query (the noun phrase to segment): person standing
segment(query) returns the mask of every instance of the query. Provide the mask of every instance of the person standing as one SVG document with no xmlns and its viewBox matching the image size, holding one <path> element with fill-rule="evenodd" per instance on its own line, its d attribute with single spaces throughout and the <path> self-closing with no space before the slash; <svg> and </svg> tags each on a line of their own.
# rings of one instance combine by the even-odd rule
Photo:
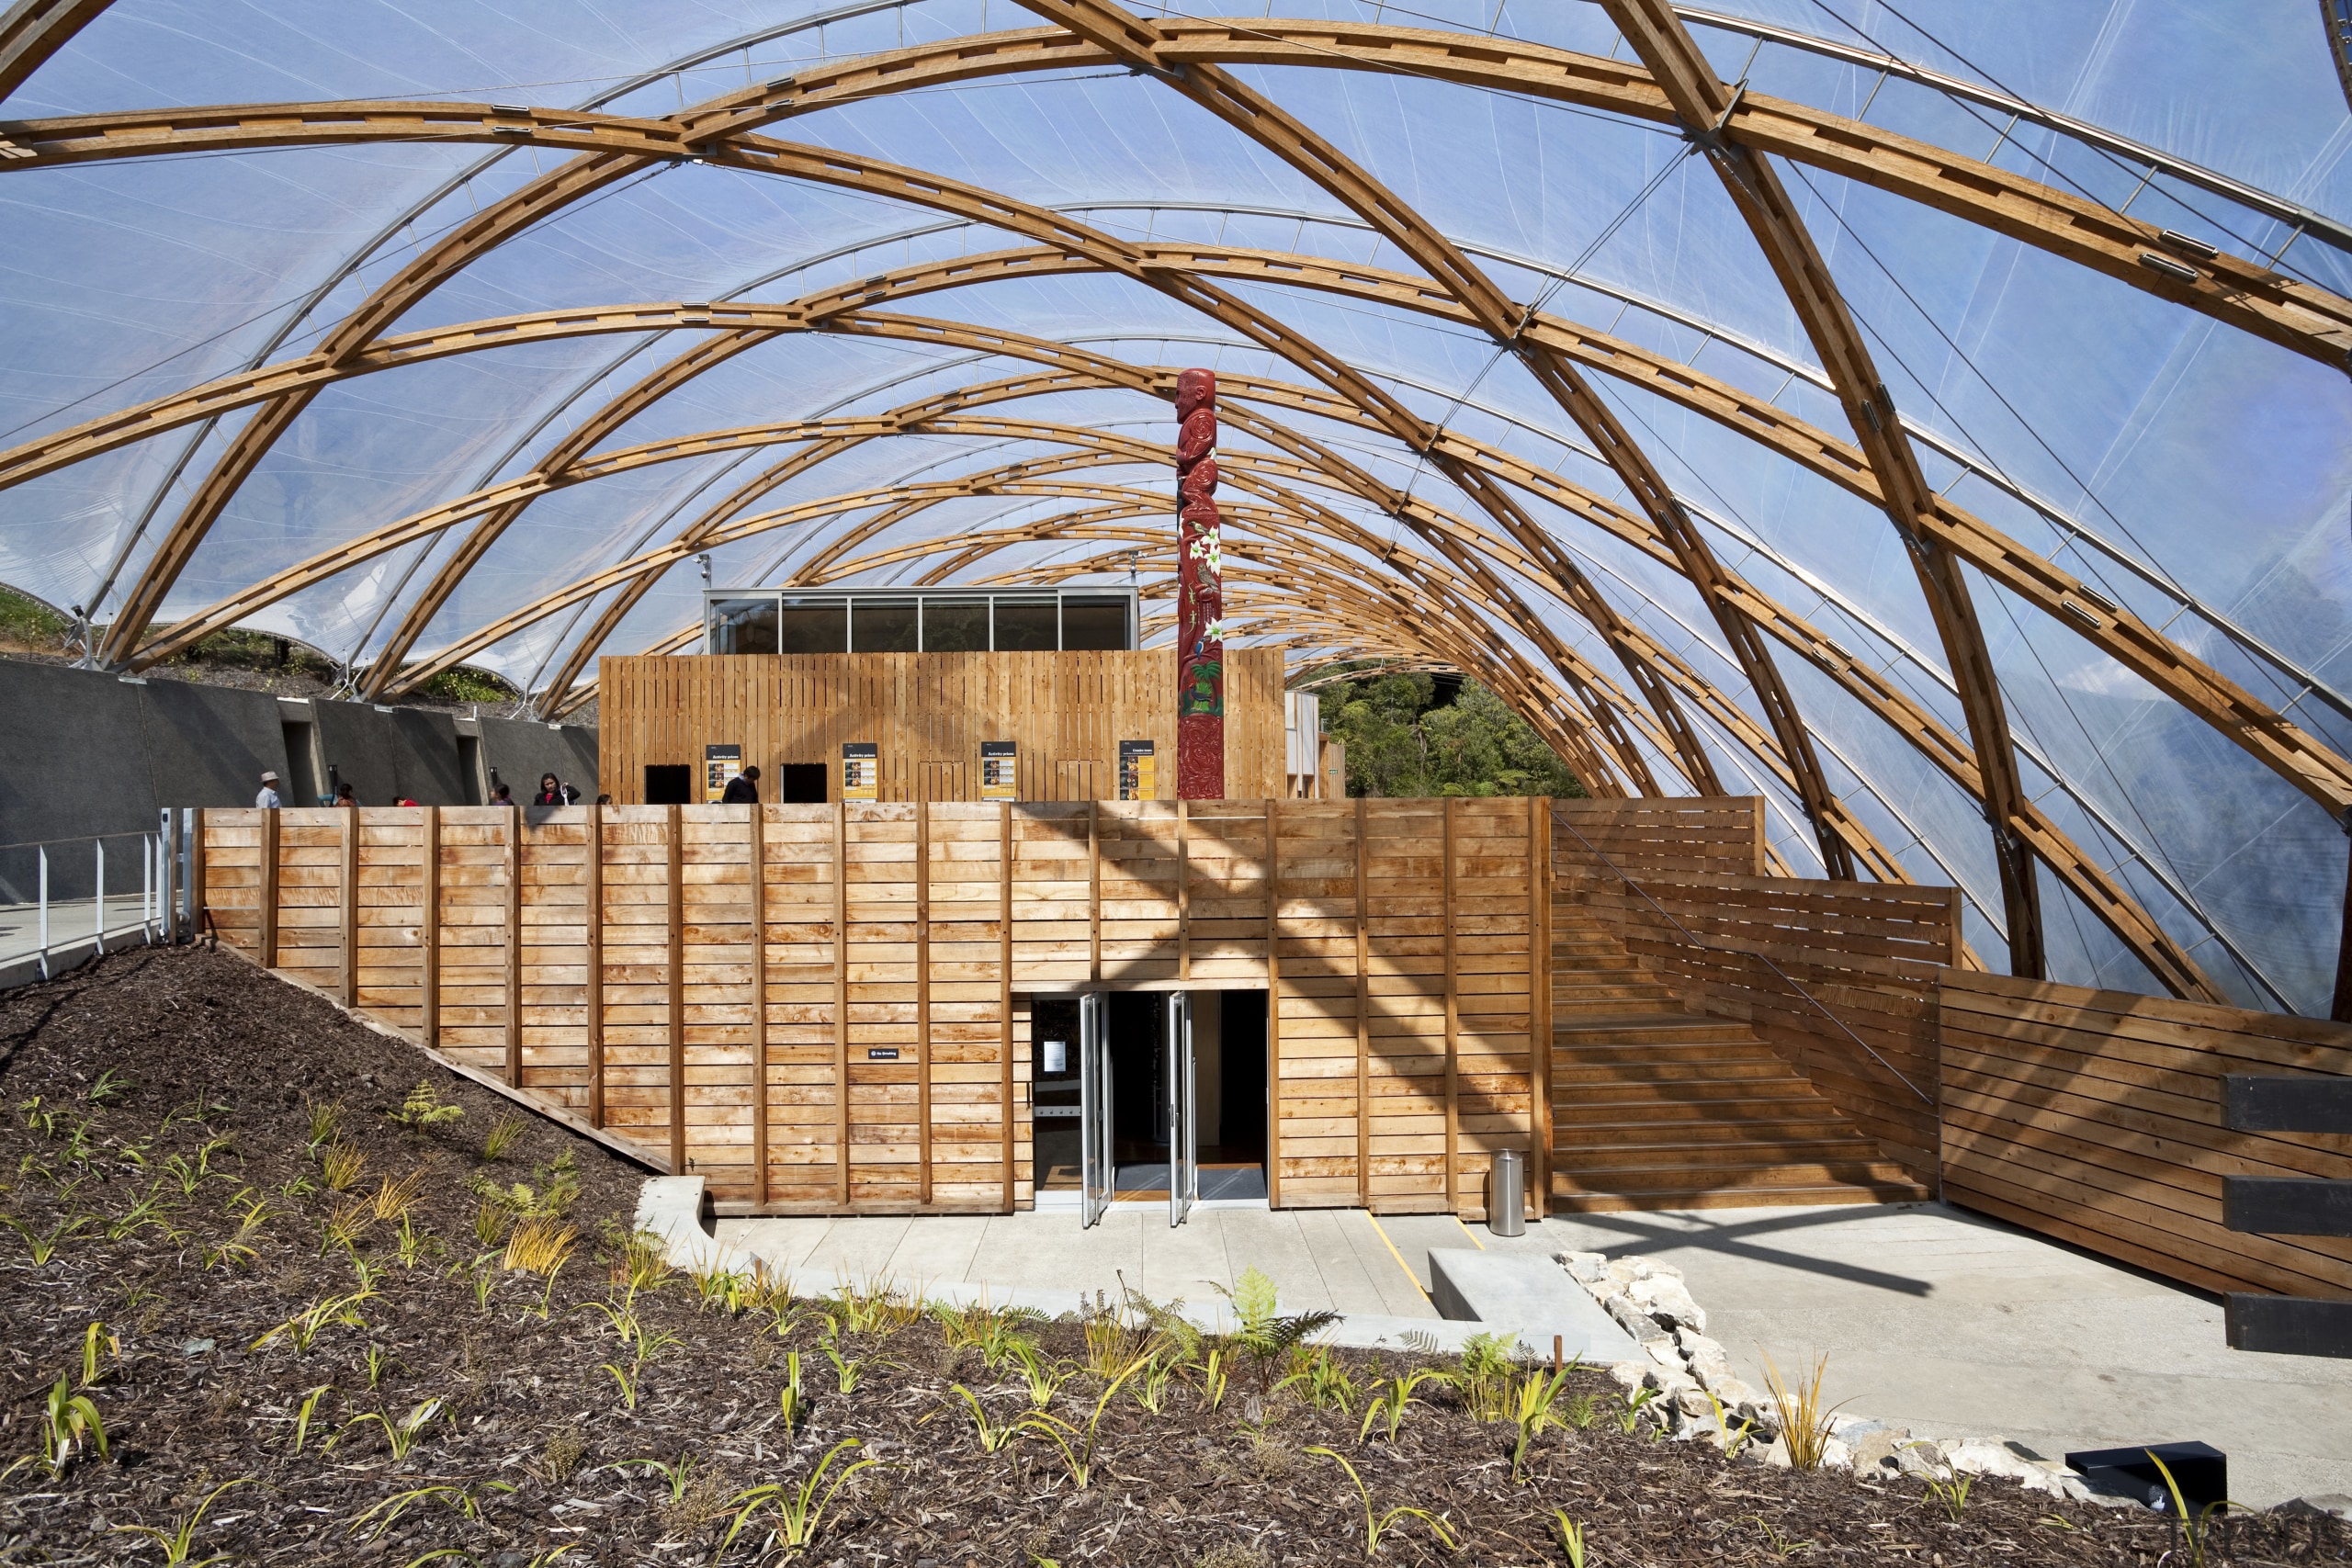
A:
<svg viewBox="0 0 2352 1568">
<path fill-rule="evenodd" d="M 357 809 L 358 805 L 353 786 L 347 782 L 337 784 L 334 806 L 338 808 Z"/>
<path fill-rule="evenodd" d="M 574 787 L 560 782 L 554 773 L 543 773 L 539 792 L 533 804 L 539 807 L 567 806 L 578 803 L 580 794 Z"/>
<path fill-rule="evenodd" d="M 512 799 L 509 787 L 502 782 L 494 787 L 490 804 L 493 807 L 514 807 L 515 804 Z"/>
<path fill-rule="evenodd" d="M 759 805 L 759 796 L 756 785 L 761 774 L 760 769 L 752 764 L 729 780 L 724 790 L 721 804 Z"/>
<path fill-rule="evenodd" d="M 262 809 L 278 809 L 282 807 L 282 800 L 278 790 L 279 775 L 273 771 L 265 771 L 260 776 L 261 787 L 254 800 L 254 807 Z"/>
</svg>

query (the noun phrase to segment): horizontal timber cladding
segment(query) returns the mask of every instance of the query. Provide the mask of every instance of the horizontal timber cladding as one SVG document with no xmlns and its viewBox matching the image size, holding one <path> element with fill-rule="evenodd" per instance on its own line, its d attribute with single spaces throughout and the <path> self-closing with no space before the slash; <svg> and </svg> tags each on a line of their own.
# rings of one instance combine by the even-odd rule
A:
<svg viewBox="0 0 2352 1568">
<path fill-rule="evenodd" d="M 1555 805 L 1552 856 L 1556 894 L 1602 919 L 1642 964 L 1699 1012 L 1747 1024 L 1918 1181 L 1934 1186 L 1938 1156 L 1937 982 L 1958 952 L 1959 897 L 1957 889 L 1695 871 L 1683 868 L 1668 840 L 1647 840 L 1644 849 L 1596 831 L 1595 814 L 1619 808 L 1639 824 L 1658 806 L 1716 808 L 1726 819 L 1722 840 L 1693 840 L 1736 864 L 1742 835 L 1731 819 L 1758 805 L 1743 798 L 1690 802 L 1573 802 Z M 1610 865 L 1600 862 L 1594 846 L 1614 842 Z"/>
<path fill-rule="evenodd" d="M 1282 1204 L 1483 1213 L 1492 1149 L 1531 1149 L 1535 1135 L 1530 970 L 1542 805 L 1523 800 L 1297 802 L 1250 800 L 771 806 L 209 810 L 202 815 L 205 919 L 221 942 L 295 976 L 336 995 L 347 972 L 360 1010 L 627 1141 L 658 1167 L 702 1173 L 732 1213 L 1002 1211 L 1032 1202 L 1028 998 L 1090 987 L 1258 988 L 1278 969 L 1269 1042 L 1275 1183 Z"/>
<path fill-rule="evenodd" d="M 1552 803 L 1559 849 L 1597 852 L 1635 880 L 1659 873 L 1760 876 L 1766 873 L 1764 802 L 1760 796 L 1559 800 Z"/>
<path fill-rule="evenodd" d="M 1956 970 L 1943 976 L 1940 1006 L 1945 1191 L 1952 1201 L 2210 1291 L 2257 1291 L 2308 1297 L 2352 1295 L 2352 1239 L 2237 1234 L 2223 1227 L 2223 1179 L 2233 1176 L 2352 1179 L 2352 1138 L 2342 1134 L 2233 1132 L 2225 1127 L 2222 1077 L 2231 1073 L 2340 1077 L 2352 1074 L 2352 1027 L 2331 1022 Z"/>
<path fill-rule="evenodd" d="M 1160 797 L 1174 796 L 1174 660 L 1170 649 L 1130 651 L 614 657 L 600 661 L 600 709 L 602 786 L 619 803 L 642 801 L 647 764 L 692 765 L 698 782 L 706 745 L 740 745 L 743 762 L 762 767 L 766 795 L 776 794 L 783 764 L 824 764 L 835 795 L 843 742 L 877 745 L 880 801 L 978 801 L 980 742 L 1016 741 L 1019 799 L 1073 803 L 1117 795 L 1119 741 L 1154 740 Z M 1226 795 L 1253 800 L 1283 794 L 1283 652 L 1266 649 L 1227 651 Z"/>
</svg>

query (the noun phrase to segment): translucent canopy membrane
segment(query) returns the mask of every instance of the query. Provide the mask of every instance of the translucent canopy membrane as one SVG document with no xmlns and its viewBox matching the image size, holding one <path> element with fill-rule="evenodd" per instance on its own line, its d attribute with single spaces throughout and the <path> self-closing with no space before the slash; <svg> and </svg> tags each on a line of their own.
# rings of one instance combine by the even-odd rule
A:
<svg viewBox="0 0 2352 1568">
<path fill-rule="evenodd" d="M 0 582 L 90 619 L 89 660 L 132 670 L 229 626 L 300 638 L 334 658 L 355 693 L 390 701 L 460 661 L 500 673 L 550 717 L 594 701 L 598 654 L 697 648 L 701 554 L 722 584 L 1116 583 L 1142 590 L 1148 643 L 1170 636 L 1174 372 L 1220 373 L 1229 619 L 1308 670 L 1345 657 L 1462 668 L 1503 694 L 1600 792 L 1758 794 L 1788 871 L 1957 886 L 1971 962 L 2069 981 L 2324 1012 L 2335 985 L 2352 791 L 2352 121 L 2312 8 L 2052 7 L 2019 0 L 1711 0 L 1710 6 L 1282 0 L 1226 20 L 1204 0 L 1132 12 L 1112 4 L 341 0 L 118 0 L 15 10 L 0 28 Z"/>
</svg>

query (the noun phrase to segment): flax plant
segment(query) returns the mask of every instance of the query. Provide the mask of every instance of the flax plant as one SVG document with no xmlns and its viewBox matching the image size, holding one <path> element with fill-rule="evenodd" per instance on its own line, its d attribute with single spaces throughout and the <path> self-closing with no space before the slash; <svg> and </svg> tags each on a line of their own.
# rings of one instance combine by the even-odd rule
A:
<svg viewBox="0 0 2352 1568">
<path fill-rule="evenodd" d="M 192 1513 L 177 1521 L 169 1532 L 157 1527 L 131 1525 L 112 1527 L 110 1532 L 144 1536 L 163 1552 L 165 1568 L 206 1568 L 209 1564 L 230 1561 L 230 1553 L 221 1552 L 198 1560 L 193 1558 L 195 1533 L 211 1505 L 226 1491 L 250 1483 L 251 1477 L 240 1477 L 225 1483 L 209 1493 Z"/>
<path fill-rule="evenodd" d="M 1763 1359 L 1767 1386 L 1774 1404 L 1792 1469 L 1815 1472 L 1820 1468 L 1831 1433 L 1832 1418 L 1841 1404 L 1826 1406 L 1821 1403 L 1827 1356 L 1817 1356 L 1810 1377 L 1790 1385 L 1768 1353 Z"/>
<path fill-rule="evenodd" d="M 1334 1450 L 1317 1445 L 1304 1450 L 1308 1454 L 1329 1459 L 1340 1466 L 1360 1495 L 1365 1529 L 1365 1558 L 1376 1556 L 1382 1537 L 1394 1529 L 1400 1519 L 1418 1519 L 1429 1528 L 1445 1551 L 1458 1551 L 1461 1540 L 1440 1514 L 1417 1506 L 1403 1504 L 1385 1510 L 1376 1510 L 1369 1491 L 1351 1462 Z"/>
</svg>

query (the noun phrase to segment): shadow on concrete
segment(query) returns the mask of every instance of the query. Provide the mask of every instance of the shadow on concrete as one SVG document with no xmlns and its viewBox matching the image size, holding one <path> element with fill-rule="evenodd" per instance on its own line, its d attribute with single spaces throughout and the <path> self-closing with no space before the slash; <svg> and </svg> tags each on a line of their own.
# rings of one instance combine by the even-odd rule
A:
<svg viewBox="0 0 2352 1568">
<path fill-rule="evenodd" d="M 1931 1296 L 1935 1287 L 1928 1281 L 1851 1264 L 1752 1244 L 1745 1238 L 1842 1222 L 1854 1217 L 1856 1209 L 1843 1208 L 1827 1211 L 1805 1211 L 1724 1224 L 1705 1224 L 1697 1229 L 1676 1229 L 1647 1223 L 1641 1214 L 1620 1212 L 1580 1213 L 1565 1217 L 1580 1225 L 1628 1234 L 1624 1244 L 1597 1249 L 1612 1258 L 1635 1255 L 1657 1257 L 1677 1250 L 1715 1251 L 1775 1267 L 1802 1271 L 1918 1298 Z M 1686 1211 L 1678 1217 L 1688 1223 L 1696 1217 Z"/>
</svg>

